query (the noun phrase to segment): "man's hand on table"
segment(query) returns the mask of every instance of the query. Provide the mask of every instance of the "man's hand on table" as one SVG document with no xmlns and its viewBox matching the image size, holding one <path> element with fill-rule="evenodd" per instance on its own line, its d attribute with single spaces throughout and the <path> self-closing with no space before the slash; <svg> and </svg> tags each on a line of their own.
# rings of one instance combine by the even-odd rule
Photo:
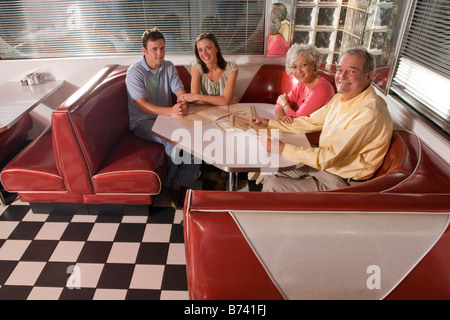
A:
<svg viewBox="0 0 450 320">
<path fill-rule="evenodd" d="M 250 119 L 253 123 L 266 127 L 268 126 L 268 124 L 269 120 L 267 119 L 262 118 L 258 117 L 254 117 Z"/>
</svg>

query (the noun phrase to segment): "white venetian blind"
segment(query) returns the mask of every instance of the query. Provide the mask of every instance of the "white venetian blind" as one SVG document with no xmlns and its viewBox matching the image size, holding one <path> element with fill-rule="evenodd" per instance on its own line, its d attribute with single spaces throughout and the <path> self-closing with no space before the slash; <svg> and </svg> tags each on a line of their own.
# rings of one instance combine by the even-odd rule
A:
<svg viewBox="0 0 450 320">
<path fill-rule="evenodd" d="M 409 18 L 408 27 L 403 38 L 398 66 L 393 82 L 392 90 L 409 103 L 418 111 L 449 133 L 450 105 L 450 0 L 414 0 L 415 4 Z"/>
<path fill-rule="evenodd" d="M 136 54 L 141 52 L 140 37 L 146 28 L 158 27 L 166 37 L 166 49 L 168 53 L 193 53 L 193 44 L 196 36 L 202 32 L 211 32 L 216 34 L 224 54 L 262 54 L 264 47 L 264 17 L 266 0 L 174 0 L 170 1 L 152 0 L 103 0 L 85 1 L 63 0 L 25 0 L 21 1 L 0 1 L 0 59 L 33 58 L 52 58 L 56 57 Z"/>
</svg>

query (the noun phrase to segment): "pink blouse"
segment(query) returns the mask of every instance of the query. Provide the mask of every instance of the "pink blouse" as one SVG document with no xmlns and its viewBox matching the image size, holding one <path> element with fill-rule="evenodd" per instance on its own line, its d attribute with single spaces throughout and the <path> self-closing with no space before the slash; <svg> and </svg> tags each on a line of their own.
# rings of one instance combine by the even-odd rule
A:
<svg viewBox="0 0 450 320">
<path fill-rule="evenodd" d="M 270 36 L 269 35 L 268 41 L 269 43 L 268 56 L 285 56 L 288 50 L 289 50 L 289 46 L 282 34 L 278 34 L 275 40 L 272 40 Z"/>
<path fill-rule="evenodd" d="M 306 85 L 303 83 L 298 83 L 298 85 L 292 89 L 288 95 L 288 102 L 292 110 L 288 110 L 286 113 L 287 116 L 290 116 L 295 118 L 301 116 L 308 116 L 312 113 L 324 106 L 335 94 L 333 86 L 324 78 L 320 78 L 318 82 L 310 92 L 306 96 Z M 275 109 L 281 108 L 281 104 L 276 104 Z"/>
</svg>

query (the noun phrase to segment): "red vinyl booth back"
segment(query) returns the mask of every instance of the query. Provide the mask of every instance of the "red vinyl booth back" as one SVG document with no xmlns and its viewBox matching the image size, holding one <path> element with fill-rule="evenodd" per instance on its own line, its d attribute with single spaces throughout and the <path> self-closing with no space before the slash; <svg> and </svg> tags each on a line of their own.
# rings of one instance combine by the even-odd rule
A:
<svg viewBox="0 0 450 320">
<path fill-rule="evenodd" d="M 152 204 L 152 197 L 160 192 L 165 174 L 166 158 L 162 145 L 141 139 L 129 130 L 128 103 L 125 81 L 127 66 L 110 65 L 102 69 L 87 83 L 52 112 L 50 127 L 38 137 L 2 170 L 1 177 L 7 190 L 17 192 L 22 201 L 34 203 L 105 204 Z"/>
<path fill-rule="evenodd" d="M 52 114 L 52 126 L 55 158 L 60 169 L 64 174 L 66 185 L 71 192 L 86 193 L 94 193 L 91 177 L 97 172 L 113 146 L 128 130 L 128 119 L 127 108 L 115 108 L 119 104 L 127 105 L 127 99 L 124 76 L 116 77 L 101 84 L 89 98 L 87 102 L 64 104 L 57 108 Z M 74 128 L 68 131 L 67 128 Z"/>
<path fill-rule="evenodd" d="M 298 82 L 291 74 L 287 74 L 283 65 L 262 65 L 253 78 L 251 82 L 240 100 L 243 103 L 266 103 L 275 104 L 279 95 L 283 93 L 289 93 Z M 326 65 L 322 65 L 317 72 L 318 75 L 324 78 L 331 83 L 336 92 L 333 69 L 328 69 Z"/>
</svg>

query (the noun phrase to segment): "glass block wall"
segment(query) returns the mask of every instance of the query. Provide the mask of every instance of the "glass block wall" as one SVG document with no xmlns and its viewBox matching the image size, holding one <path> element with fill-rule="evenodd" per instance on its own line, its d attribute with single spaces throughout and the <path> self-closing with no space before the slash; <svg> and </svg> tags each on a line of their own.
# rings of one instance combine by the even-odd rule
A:
<svg viewBox="0 0 450 320">
<path fill-rule="evenodd" d="M 386 60 L 392 37 L 393 26 L 398 10 L 398 0 L 372 0 L 370 5 L 367 10 L 367 18 L 363 38 L 362 45 L 369 48 L 376 58 L 377 62 L 377 65 L 386 65 Z"/>
<path fill-rule="evenodd" d="M 297 0 L 295 15 L 295 25 L 293 39 L 293 43 L 303 43 L 314 44 L 324 55 L 326 64 L 336 64 L 340 53 L 348 48 L 362 45 L 370 49 L 375 56 L 379 65 L 385 64 L 387 52 L 392 34 L 392 26 L 397 12 L 398 0 Z"/>
</svg>

